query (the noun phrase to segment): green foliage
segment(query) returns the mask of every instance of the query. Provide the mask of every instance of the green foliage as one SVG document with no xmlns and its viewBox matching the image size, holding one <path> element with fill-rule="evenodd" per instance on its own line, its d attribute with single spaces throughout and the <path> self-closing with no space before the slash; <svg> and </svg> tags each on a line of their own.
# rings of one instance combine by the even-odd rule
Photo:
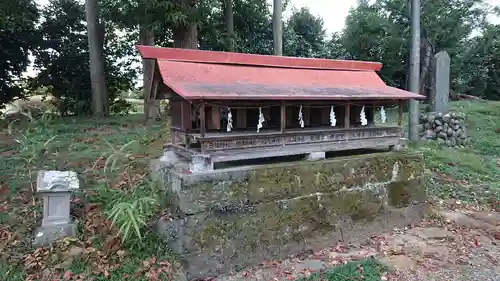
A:
<svg viewBox="0 0 500 281">
<path fill-rule="evenodd" d="M 91 110 L 91 87 L 88 42 L 86 34 L 84 7 L 80 2 L 73 0 L 53 0 L 42 10 L 43 20 L 40 25 L 40 31 L 44 41 L 35 53 L 36 58 L 35 63 L 40 72 L 34 81 L 34 87 L 47 87 L 49 93 L 56 97 L 56 105 L 61 115 L 81 115 L 89 114 Z M 114 101 L 116 96 L 121 92 L 132 88 L 132 79 L 134 74 L 123 65 L 116 63 L 122 54 L 118 36 L 114 32 L 113 26 L 109 25 L 104 39 L 105 53 L 105 68 L 109 98 L 110 101 Z"/>
<path fill-rule="evenodd" d="M 325 57 L 325 31 L 322 18 L 312 15 L 308 8 L 302 8 L 299 10 L 294 10 L 285 27 L 284 34 L 284 55 L 299 57 Z"/>
<path fill-rule="evenodd" d="M 11 122 L 8 127 L 8 134 L 18 143 L 19 147 L 15 156 L 10 160 L 14 162 L 22 176 L 21 181 L 29 183 L 31 191 L 31 199 L 34 216 L 36 218 L 36 200 L 35 198 L 36 188 L 35 184 L 37 171 L 43 168 L 42 164 L 49 153 L 51 153 L 53 146 L 52 144 L 58 135 L 42 134 L 45 130 L 46 126 L 51 120 L 49 115 L 42 115 L 41 119 L 36 119 L 29 113 L 23 113 L 22 114 L 28 118 L 29 125 L 25 127 L 15 127 L 15 121 Z"/>
<path fill-rule="evenodd" d="M 500 100 L 500 91 L 498 90 L 500 86 L 500 40 L 498 34 L 500 34 L 500 25 L 493 25 L 487 24 L 479 36 L 470 39 L 466 41 L 461 51 L 457 65 L 459 70 L 456 74 L 457 78 L 453 80 L 455 89 L 459 92 L 475 95 L 485 99 L 496 100 Z"/>
<path fill-rule="evenodd" d="M 273 47 L 272 38 L 272 18 L 270 10 L 270 5 L 264 0 L 234 0 L 233 5 L 235 41 L 235 48 L 236 52 L 261 54 L 272 54 Z M 225 24 L 222 3 L 220 0 L 209 0 L 205 1 L 201 1 L 199 9 L 200 19 L 199 39 L 200 49 L 220 51 L 226 50 L 226 43 Z"/>
<path fill-rule="evenodd" d="M 313 273 L 310 277 L 305 279 L 301 279 L 300 281 L 337 281 L 354 280 L 377 281 L 382 280 L 381 278 L 386 271 L 387 271 L 385 267 L 372 258 L 369 258 L 364 260 L 356 262 L 350 262 L 344 265 L 333 268 L 320 273 Z"/>
<path fill-rule="evenodd" d="M 160 194 L 165 193 L 156 182 L 145 180 L 143 175 L 138 181 L 134 180 L 133 170 L 138 161 L 132 154 L 134 153 L 128 149 L 138 141 L 133 140 L 119 147 L 115 147 L 105 139 L 103 139 L 108 147 L 108 151 L 103 153 L 98 159 L 106 159 L 104 165 L 103 169 L 106 179 L 106 185 L 101 188 L 101 194 L 108 194 L 102 198 L 107 208 L 107 215 L 109 220 L 111 220 L 113 225 L 117 226 L 124 242 L 137 239 L 142 242 L 144 235 L 143 233 L 147 223 L 158 210 L 161 205 L 161 199 L 165 199 Z M 96 169 L 98 160 L 93 168 Z"/>
<path fill-rule="evenodd" d="M 11 0 L 7 1 L 0 1 L 0 96 L 0 107 L 6 103 L 23 94 L 22 88 L 15 84 L 22 72 L 25 71 L 29 63 L 28 54 L 37 46 L 39 38 L 35 26 L 38 19 L 38 13 L 35 1 L 31 0 Z"/>
<path fill-rule="evenodd" d="M 406 88 L 409 51 L 408 47 L 410 35 L 409 7 L 406 0 L 378 0 L 373 3 L 366 1 L 360 1 L 357 7 L 351 10 L 346 20 L 346 25 L 341 40 L 343 45 L 349 53 L 348 57 L 354 59 L 379 61 L 385 64 L 380 74 L 388 84 L 402 88 Z M 421 19 L 422 37 L 430 42 L 433 54 L 445 49 L 452 58 L 452 73 L 455 78 L 459 72 L 471 72 L 470 68 L 465 67 L 455 56 L 471 34 L 474 29 L 482 26 L 489 9 L 484 7 L 484 0 L 438 0 L 434 1 L 422 1 Z M 426 53 L 422 53 L 421 59 L 425 60 Z"/>
<path fill-rule="evenodd" d="M 114 114 L 125 115 L 129 114 L 134 108 L 133 104 L 129 102 L 124 99 L 121 98 L 116 100 L 115 101 L 110 107 L 110 112 Z"/>
</svg>

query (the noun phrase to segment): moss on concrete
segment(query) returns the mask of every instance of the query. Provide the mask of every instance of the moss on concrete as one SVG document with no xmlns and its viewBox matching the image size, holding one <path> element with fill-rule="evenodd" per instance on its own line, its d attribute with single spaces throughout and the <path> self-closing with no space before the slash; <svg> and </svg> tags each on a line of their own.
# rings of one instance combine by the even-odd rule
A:
<svg viewBox="0 0 500 281">
<path fill-rule="evenodd" d="M 423 187 L 423 181 L 422 177 L 419 177 L 408 181 L 394 182 L 390 183 L 387 187 L 388 193 L 388 203 L 392 206 L 399 208 L 406 207 L 412 204 L 416 204 L 425 202 L 427 196 L 424 188 Z"/>
<path fill-rule="evenodd" d="M 313 195 L 301 198 L 261 204 L 257 208 L 256 212 L 251 214 L 228 214 L 224 216 L 213 216 L 206 214 L 195 218 L 190 218 L 190 236 L 186 245 L 189 251 L 211 250 L 227 246 L 232 243 L 234 248 L 243 251 L 251 251 L 262 250 L 274 252 L 279 252 L 279 247 L 289 243 L 298 243 L 306 239 L 317 237 L 336 229 L 338 221 L 350 220 L 356 222 L 373 220 L 384 208 L 385 196 L 377 191 L 340 191 L 334 194 L 320 195 Z"/>
<path fill-rule="evenodd" d="M 354 237 L 362 237 L 377 233 L 382 230 L 414 223 L 422 217 L 421 211 L 415 203 L 425 201 L 425 191 L 422 183 L 423 171 L 423 157 L 417 154 L 381 153 L 313 162 L 267 165 L 250 168 L 238 168 L 199 175 L 173 174 L 172 187 L 179 209 L 186 214 L 179 223 L 168 229 L 177 229 L 177 235 L 169 235 L 176 238 L 171 243 L 176 252 L 181 254 L 192 270 L 199 273 L 199 268 L 210 268 L 210 272 L 241 265 L 255 264 L 264 260 L 287 256 L 304 250 L 314 243 L 331 243 L 339 239 L 348 240 Z"/>
<path fill-rule="evenodd" d="M 303 196 L 314 193 L 330 193 L 345 189 L 360 188 L 375 184 L 396 181 L 400 182 L 409 181 L 421 175 L 423 171 L 422 156 L 417 154 L 387 153 L 381 153 L 351 157 L 346 157 L 314 162 L 301 162 L 290 164 L 278 164 L 258 166 L 247 170 L 236 169 L 218 172 L 214 176 L 180 175 L 182 183 L 178 192 L 181 202 L 180 207 L 184 212 L 192 214 L 202 212 L 212 207 L 214 203 L 222 201 L 234 202 L 247 201 L 255 203 L 263 203 Z M 393 179 L 395 166 L 397 165 L 396 178 Z"/>
</svg>

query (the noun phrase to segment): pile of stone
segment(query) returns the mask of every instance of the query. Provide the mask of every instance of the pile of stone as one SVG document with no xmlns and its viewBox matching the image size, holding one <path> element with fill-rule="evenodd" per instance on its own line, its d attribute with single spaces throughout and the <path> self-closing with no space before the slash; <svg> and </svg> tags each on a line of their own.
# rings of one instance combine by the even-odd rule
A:
<svg viewBox="0 0 500 281">
<path fill-rule="evenodd" d="M 466 133 L 465 118 L 463 115 L 452 112 L 448 113 L 436 112 L 430 112 L 425 114 L 421 114 L 420 119 L 419 131 L 421 135 L 422 140 L 436 140 L 441 143 L 445 144 L 450 147 L 462 147 L 467 145 L 471 142 Z"/>
</svg>

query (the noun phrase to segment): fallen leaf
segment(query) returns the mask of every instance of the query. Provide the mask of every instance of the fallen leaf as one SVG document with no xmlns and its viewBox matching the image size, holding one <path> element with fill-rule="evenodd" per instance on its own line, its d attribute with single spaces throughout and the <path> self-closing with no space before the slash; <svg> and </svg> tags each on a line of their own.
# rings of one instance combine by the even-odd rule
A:
<svg viewBox="0 0 500 281">
<path fill-rule="evenodd" d="M 71 271 L 66 271 L 63 276 L 64 280 L 70 280 L 72 275 Z"/>
</svg>

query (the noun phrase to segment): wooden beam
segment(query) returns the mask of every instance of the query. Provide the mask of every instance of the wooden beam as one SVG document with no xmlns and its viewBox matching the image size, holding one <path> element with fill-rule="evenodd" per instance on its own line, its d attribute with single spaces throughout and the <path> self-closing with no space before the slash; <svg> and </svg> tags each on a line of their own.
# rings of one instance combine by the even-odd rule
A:
<svg viewBox="0 0 500 281">
<path fill-rule="evenodd" d="M 191 129 L 192 124 L 191 121 L 191 104 L 185 100 L 181 100 L 181 127 L 184 131 L 185 130 Z"/>
<path fill-rule="evenodd" d="M 205 102 L 201 102 L 200 107 L 200 135 L 202 139 L 205 135 L 205 128 L 206 124 L 205 119 L 205 111 L 206 109 L 205 104 L 206 104 Z"/>
<path fill-rule="evenodd" d="M 350 126 L 350 103 L 348 102 L 345 106 L 345 118 L 344 122 L 345 128 L 349 128 Z"/>
<path fill-rule="evenodd" d="M 280 124 L 281 132 L 282 133 L 284 133 L 286 129 L 286 103 L 283 101 L 281 104 Z"/>
</svg>

